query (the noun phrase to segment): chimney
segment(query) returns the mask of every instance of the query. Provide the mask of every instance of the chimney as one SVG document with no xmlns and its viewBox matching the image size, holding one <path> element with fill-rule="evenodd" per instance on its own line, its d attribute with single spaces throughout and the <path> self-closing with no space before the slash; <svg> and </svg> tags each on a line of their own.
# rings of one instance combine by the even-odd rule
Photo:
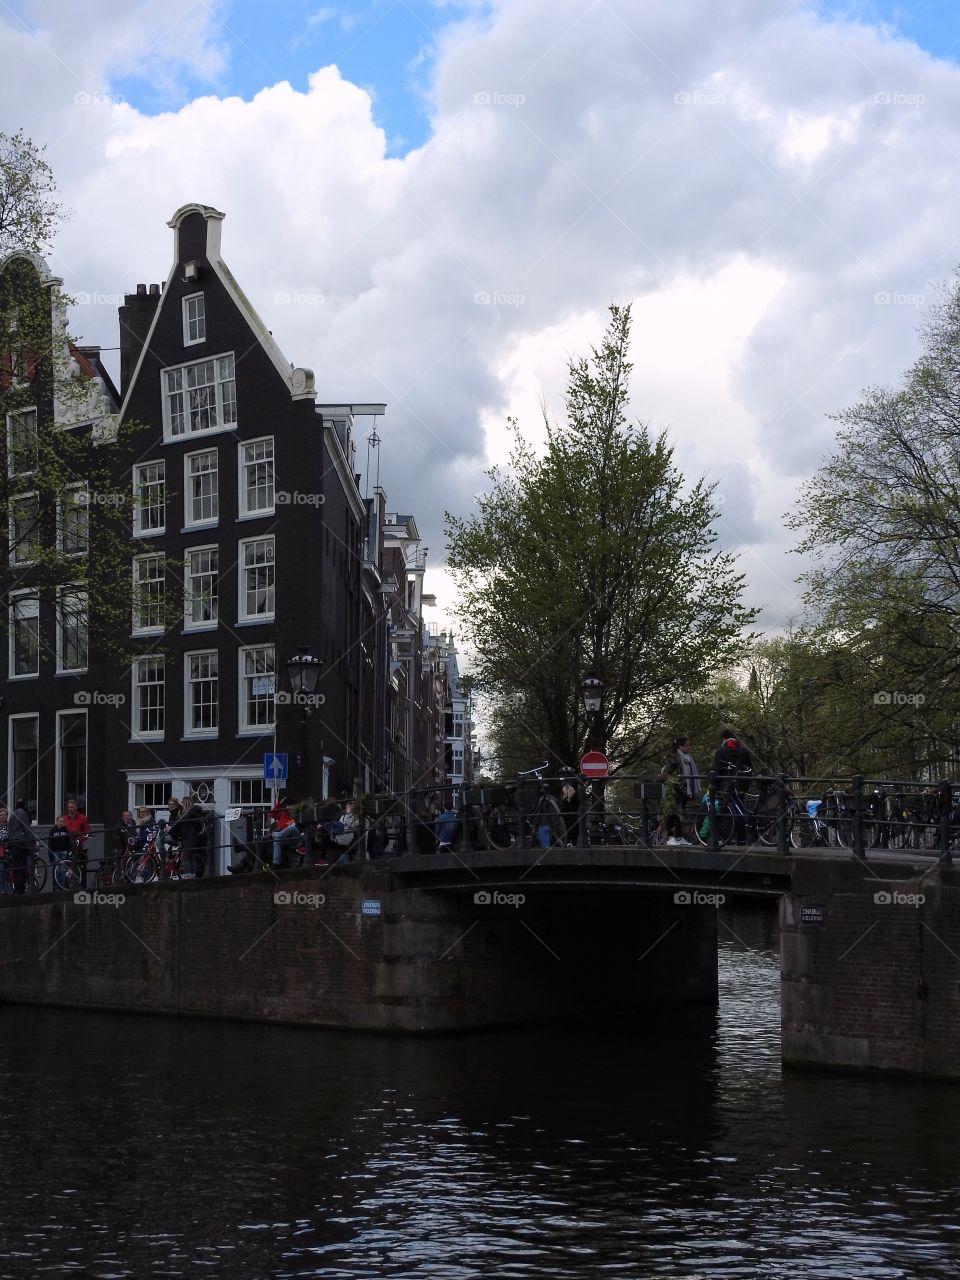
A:
<svg viewBox="0 0 960 1280">
<path fill-rule="evenodd" d="M 160 284 L 151 284 L 148 293 L 146 284 L 138 283 L 134 294 L 125 294 L 123 306 L 119 308 L 120 344 L 120 395 L 122 400 L 125 396 L 161 296 Z"/>
</svg>

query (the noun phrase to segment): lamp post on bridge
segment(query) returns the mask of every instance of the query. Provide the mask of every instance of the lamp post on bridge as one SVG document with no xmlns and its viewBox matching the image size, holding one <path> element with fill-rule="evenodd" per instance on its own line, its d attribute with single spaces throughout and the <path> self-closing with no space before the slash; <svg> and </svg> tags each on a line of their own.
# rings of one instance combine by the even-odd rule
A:
<svg viewBox="0 0 960 1280">
<path fill-rule="evenodd" d="M 309 781 L 308 717 L 312 709 L 319 704 L 320 696 L 317 692 L 321 674 L 322 660 L 312 656 L 305 646 L 301 646 L 296 655 L 287 660 L 285 664 L 293 704 L 300 707 L 299 744 L 296 760 L 302 789 L 301 800 L 305 799 L 310 790 Z M 323 781 L 321 775 L 321 793 L 323 790 Z"/>
<path fill-rule="evenodd" d="M 599 674 L 592 672 L 584 677 L 580 686 L 585 710 L 591 718 L 588 736 L 588 744 L 593 751 L 605 754 L 606 742 L 603 718 L 603 699 L 604 683 Z M 598 817 L 602 816 L 604 792 L 604 779 L 595 777 L 592 784 L 593 790 L 593 807 Z"/>
</svg>

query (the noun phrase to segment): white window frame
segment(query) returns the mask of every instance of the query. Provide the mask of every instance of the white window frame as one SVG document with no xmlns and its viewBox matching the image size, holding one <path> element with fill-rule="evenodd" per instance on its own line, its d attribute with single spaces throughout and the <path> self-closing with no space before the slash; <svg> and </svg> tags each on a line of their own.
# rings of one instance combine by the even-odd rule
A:
<svg viewBox="0 0 960 1280">
<path fill-rule="evenodd" d="M 274 621 L 276 614 L 276 542 L 274 534 L 267 534 L 262 536 L 240 540 L 237 545 L 238 589 L 237 616 L 238 623 L 257 623 Z M 273 580 L 270 588 L 273 598 L 273 608 L 262 613 L 246 613 L 246 600 L 247 594 L 246 573 L 267 567 L 273 569 Z M 245 560 L 247 548 L 269 542 L 273 551 L 273 559 L 260 565 L 246 565 Z"/>
<path fill-rule="evenodd" d="M 89 633 L 89 592 L 82 584 L 64 584 L 57 589 L 56 598 L 56 670 L 58 674 L 75 674 L 87 671 L 89 667 L 90 638 Z M 83 597 L 84 609 L 85 643 L 84 665 L 75 667 L 67 667 L 64 663 L 63 597 L 68 593 Z"/>
<path fill-rule="evenodd" d="M 164 443 L 187 441 L 237 429 L 236 365 L 234 352 L 227 351 L 177 365 L 165 367 L 161 372 L 161 393 Z M 214 382 L 202 384 L 213 387 L 217 425 L 192 430 L 189 426 L 190 408 L 185 405 L 183 409 L 183 429 L 175 433 L 170 402 L 171 395 L 178 393 L 188 397 L 190 388 L 170 389 L 168 382 L 169 376 L 182 371 L 186 379 L 188 370 L 208 364 L 214 365 Z M 222 390 L 228 383 L 232 384 L 232 403 L 234 407 L 234 417 L 227 421 L 224 416 L 224 409 L 227 401 Z M 220 362 L 225 360 L 232 361 L 232 375 L 227 378 L 220 378 Z"/>
<path fill-rule="evenodd" d="M 57 502 L 57 525 L 56 532 L 58 553 L 66 557 L 79 557 L 87 555 L 89 548 L 90 523 L 89 518 L 89 495 L 84 484 L 74 484 L 66 487 Z M 64 545 L 65 519 L 68 506 L 82 510 L 85 516 L 85 544 L 82 550 L 67 551 Z M 83 501 L 74 501 L 77 494 L 83 494 Z"/>
<path fill-rule="evenodd" d="M 40 667 L 40 627 L 39 596 L 37 590 L 25 590 L 10 593 L 10 607 L 11 620 L 8 629 L 8 680 L 25 680 L 38 678 Z M 29 600 L 36 601 L 37 611 L 37 653 L 36 670 L 19 674 L 15 674 L 15 646 L 16 624 L 14 620 L 14 609 L 19 600 Z"/>
<path fill-rule="evenodd" d="M 276 719 L 276 701 L 277 683 L 275 646 L 271 644 L 243 646 L 238 649 L 238 736 L 262 736 L 273 732 Z M 270 674 L 273 679 L 273 717 L 269 723 L 251 725 L 247 719 L 246 678 L 246 655 L 258 652 L 269 652 L 273 661 L 273 672 L 254 674 L 251 679 L 263 679 Z"/>
<path fill-rule="evenodd" d="M 164 459 L 153 459 L 136 464 L 133 468 L 133 532 L 136 537 L 145 538 L 164 535 L 166 528 L 166 480 Z M 158 467 L 160 471 L 160 479 L 149 483 L 161 485 L 161 501 L 160 505 L 161 523 L 157 528 L 143 528 L 140 522 L 144 507 L 141 501 L 142 485 L 140 473 L 148 467 Z"/>
<path fill-rule="evenodd" d="M 183 657 L 183 737 L 191 739 L 209 739 L 218 737 L 219 732 L 220 683 L 219 660 L 219 652 L 216 648 L 184 652 Z M 216 699 L 211 705 L 216 709 L 217 723 L 214 727 L 194 728 L 192 724 L 192 686 L 211 677 L 202 677 L 195 682 L 191 677 L 191 667 L 193 658 L 210 658 L 214 658 L 217 662 L 216 689 Z"/>
<path fill-rule="evenodd" d="M 206 341 L 206 323 L 204 295 L 202 291 L 185 296 L 182 300 L 183 344 L 186 347 L 197 345 Z M 188 304 L 199 299 L 201 304 L 199 316 L 190 317 Z M 197 337 L 190 337 L 190 326 L 192 322 L 197 323 L 201 335 Z"/>
<path fill-rule="evenodd" d="M 68 716 L 74 717 L 82 715 L 85 727 L 86 793 L 84 800 L 88 799 L 89 793 L 90 768 L 89 733 L 89 719 L 87 711 L 82 708 L 74 708 L 67 710 L 57 710 L 55 718 L 55 798 L 57 805 L 54 816 L 66 813 L 66 802 L 63 783 L 63 761 L 62 720 Z"/>
<path fill-rule="evenodd" d="M 25 406 L 7 412 L 6 419 L 7 473 L 9 477 L 34 475 L 39 461 L 39 416 L 37 406 Z M 13 471 L 13 419 L 32 412 L 34 419 L 34 434 L 36 442 L 36 448 L 37 460 L 32 467 L 19 471 Z"/>
<path fill-rule="evenodd" d="M 36 519 L 34 525 L 34 536 L 39 544 L 40 522 L 40 504 L 38 491 L 29 491 L 10 495 L 8 499 L 8 561 L 11 566 L 17 567 L 30 565 L 36 563 L 35 557 L 27 558 L 18 553 L 24 548 L 15 545 L 14 524 L 14 505 L 29 499 L 34 499 L 36 504 Z"/>
<path fill-rule="evenodd" d="M 130 732 L 132 741 L 156 741 L 164 739 L 166 726 L 166 670 L 164 654 L 145 654 L 135 657 L 131 665 L 131 717 Z M 161 705 L 163 728 L 159 730 L 140 730 L 141 709 L 140 688 L 155 687 L 157 683 L 162 691 L 162 701 Z M 141 662 L 153 661 L 159 664 L 162 679 L 158 682 L 152 682 L 148 685 L 141 685 L 137 678 Z"/>
<path fill-rule="evenodd" d="M 238 444 L 238 519 L 256 519 L 275 514 L 276 500 L 276 460 L 275 439 L 272 435 L 243 441 Z M 244 452 L 247 448 L 269 442 L 271 449 L 269 461 L 272 473 L 272 499 L 269 506 L 251 510 L 246 505 L 247 486 L 246 481 L 246 470 L 248 465 L 255 466 L 265 465 L 266 459 L 247 464 L 244 459 Z"/>
<path fill-rule="evenodd" d="M 16 788 L 21 785 L 14 775 L 14 751 L 13 742 L 15 722 L 19 721 L 32 720 L 36 722 L 37 728 L 36 738 L 37 744 L 37 808 L 39 813 L 40 766 L 40 718 L 39 713 L 12 713 L 8 718 L 8 741 L 7 745 L 8 763 L 7 775 L 9 792 L 8 807 L 12 812 L 16 797 L 13 793 Z M 28 804 L 33 797 L 26 796 Z"/>
<path fill-rule="evenodd" d="M 207 544 L 199 546 L 187 548 L 185 552 L 184 569 L 184 632 L 199 632 L 215 630 L 219 625 L 220 585 L 219 552 L 219 544 Z M 197 552 L 217 552 L 217 567 L 215 574 L 217 588 L 216 609 L 214 619 L 195 622 L 191 617 L 193 601 L 192 583 L 195 576 L 191 573 L 191 556 Z"/>
<path fill-rule="evenodd" d="M 164 555 L 158 551 L 133 557 L 132 594 L 133 611 L 131 635 L 154 635 L 163 634 L 165 628 L 162 621 L 154 624 L 142 625 L 140 620 L 141 616 L 140 580 L 138 566 L 144 562 L 160 560 L 162 572 L 160 579 L 147 579 L 153 582 L 159 581 L 162 585 L 160 596 L 161 618 L 165 607 L 166 593 L 166 568 Z"/>
<path fill-rule="evenodd" d="M 220 479 L 219 466 L 219 449 L 214 445 L 213 447 L 186 453 L 184 457 L 184 528 L 191 529 L 214 527 L 218 524 L 219 516 Z M 215 471 L 198 474 L 213 474 L 216 478 L 216 516 L 194 520 L 192 514 L 193 503 L 192 482 L 194 478 L 191 470 L 192 460 L 212 453 L 216 462 Z"/>
</svg>

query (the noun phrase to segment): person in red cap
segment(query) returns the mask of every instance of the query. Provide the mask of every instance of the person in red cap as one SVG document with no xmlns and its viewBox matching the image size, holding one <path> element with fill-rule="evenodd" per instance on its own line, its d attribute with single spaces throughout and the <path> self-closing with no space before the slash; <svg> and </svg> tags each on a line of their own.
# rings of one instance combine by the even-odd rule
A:
<svg viewBox="0 0 960 1280">
<path fill-rule="evenodd" d="M 749 750 L 730 729 L 724 729 L 721 734 L 721 743 L 715 755 L 712 768 L 718 780 L 717 786 L 718 794 L 722 794 L 733 800 L 740 798 L 740 809 L 745 808 L 744 799 L 750 788 L 752 772 L 752 756 Z M 736 843 L 743 843 L 747 841 L 746 820 L 738 817 L 736 825 Z"/>
</svg>

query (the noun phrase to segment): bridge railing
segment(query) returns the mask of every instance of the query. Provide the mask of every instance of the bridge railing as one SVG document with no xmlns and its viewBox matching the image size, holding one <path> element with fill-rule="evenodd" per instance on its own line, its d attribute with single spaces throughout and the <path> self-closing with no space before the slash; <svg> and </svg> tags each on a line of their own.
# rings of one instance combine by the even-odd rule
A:
<svg viewBox="0 0 960 1280">
<path fill-rule="evenodd" d="M 608 782 L 607 796 L 613 793 L 614 803 L 604 798 L 604 788 L 568 770 L 534 779 L 519 777 L 462 787 L 453 794 L 441 788 L 420 788 L 406 793 L 371 797 L 353 856 L 376 857 L 386 853 L 428 852 L 440 845 L 467 852 L 486 847 L 523 850 L 565 845 L 630 844 L 649 848 L 665 841 L 664 808 L 667 791 L 676 781 L 646 774 L 619 774 Z M 706 773 L 694 779 L 695 790 L 681 810 L 684 831 L 715 851 L 721 849 L 720 822 L 699 821 L 712 813 L 728 813 L 738 843 L 773 846 L 785 855 L 793 848 L 832 848 L 862 859 L 877 851 L 919 851 L 949 862 L 960 845 L 960 784 L 919 780 L 874 779 L 859 775 L 820 777 L 761 774 L 739 777 Z M 431 803 L 439 796 L 447 796 L 447 803 Z"/>
</svg>

